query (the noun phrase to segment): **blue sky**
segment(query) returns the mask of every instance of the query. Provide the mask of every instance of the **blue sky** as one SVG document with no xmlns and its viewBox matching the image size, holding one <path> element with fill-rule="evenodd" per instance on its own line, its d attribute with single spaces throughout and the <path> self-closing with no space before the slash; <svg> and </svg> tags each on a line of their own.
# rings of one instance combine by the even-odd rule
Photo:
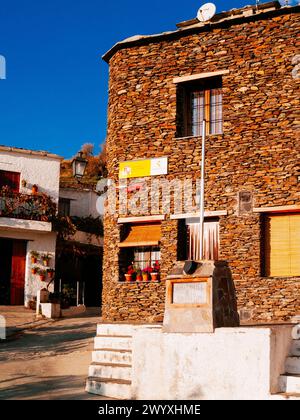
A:
<svg viewBox="0 0 300 420">
<path fill-rule="evenodd" d="M 193 0 L 154 0 L 150 1 L 132 0 L 125 1 L 79 0 L 0 0 L 0 55 L 5 56 L 7 64 L 7 80 L 0 80 L 0 144 L 54 152 L 68 158 L 75 154 L 83 143 L 88 142 L 94 143 L 97 151 L 105 139 L 108 83 L 108 65 L 101 60 L 101 55 L 111 48 L 113 44 L 129 36 L 137 34 L 149 34 L 174 29 L 177 22 L 195 17 L 198 9 L 205 1 Z M 215 2 L 219 11 L 240 7 L 256 0 L 219 0 Z"/>
</svg>

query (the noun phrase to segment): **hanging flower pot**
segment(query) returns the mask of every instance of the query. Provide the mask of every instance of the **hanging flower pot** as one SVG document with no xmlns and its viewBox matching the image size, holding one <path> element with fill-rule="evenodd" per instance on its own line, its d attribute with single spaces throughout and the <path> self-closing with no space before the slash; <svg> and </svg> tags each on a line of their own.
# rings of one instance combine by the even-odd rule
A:
<svg viewBox="0 0 300 420">
<path fill-rule="evenodd" d="M 32 194 L 34 195 L 38 193 L 38 187 L 35 183 L 32 187 Z"/>
<path fill-rule="evenodd" d="M 43 282 L 46 280 L 46 274 L 42 272 L 43 273 L 39 273 L 40 281 Z"/>
<path fill-rule="evenodd" d="M 49 279 L 53 279 L 55 271 L 54 269 L 48 269 L 47 271 L 48 277 Z"/>
<path fill-rule="evenodd" d="M 49 266 L 50 256 L 46 255 L 43 255 L 42 258 L 43 265 L 46 267 Z"/>
<path fill-rule="evenodd" d="M 31 264 L 36 264 L 37 262 L 37 258 L 38 260 L 39 254 L 37 252 L 33 251 L 31 253 Z"/>
<path fill-rule="evenodd" d="M 32 274 L 35 275 L 36 275 L 38 271 L 38 267 L 32 267 L 31 270 Z"/>
</svg>

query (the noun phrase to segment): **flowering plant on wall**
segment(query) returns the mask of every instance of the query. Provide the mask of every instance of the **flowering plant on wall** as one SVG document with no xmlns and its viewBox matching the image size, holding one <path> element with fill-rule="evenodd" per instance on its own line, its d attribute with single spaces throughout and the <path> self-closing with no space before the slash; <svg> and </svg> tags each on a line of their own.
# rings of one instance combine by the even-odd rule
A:
<svg viewBox="0 0 300 420">
<path fill-rule="evenodd" d="M 161 272 L 160 271 L 160 265 L 159 261 L 155 261 L 154 265 L 153 266 L 153 271 L 157 273 Z"/>
<path fill-rule="evenodd" d="M 133 266 L 134 265 L 130 265 L 127 269 L 127 273 L 125 275 L 125 279 L 128 283 L 129 282 L 133 280 L 133 276 L 136 274 Z"/>
<path fill-rule="evenodd" d="M 7 187 L 0 188 L 0 216 L 5 217 L 9 217 L 23 219 L 27 220 L 50 221 L 52 220 L 56 213 L 56 203 L 54 203 L 50 197 L 45 194 L 29 195 L 16 192 Z"/>
<path fill-rule="evenodd" d="M 151 274 L 153 272 L 153 268 L 151 266 L 147 266 L 147 267 L 143 269 L 143 273 Z"/>
</svg>

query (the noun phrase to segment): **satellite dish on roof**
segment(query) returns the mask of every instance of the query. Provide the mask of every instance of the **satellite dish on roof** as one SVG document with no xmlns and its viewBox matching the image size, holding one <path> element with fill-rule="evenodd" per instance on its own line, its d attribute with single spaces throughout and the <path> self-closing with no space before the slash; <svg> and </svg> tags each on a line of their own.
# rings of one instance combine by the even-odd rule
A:
<svg viewBox="0 0 300 420">
<path fill-rule="evenodd" d="M 201 22 L 206 22 L 212 19 L 216 12 L 216 8 L 215 4 L 211 3 L 207 3 L 200 7 L 197 14 L 197 19 Z"/>
</svg>

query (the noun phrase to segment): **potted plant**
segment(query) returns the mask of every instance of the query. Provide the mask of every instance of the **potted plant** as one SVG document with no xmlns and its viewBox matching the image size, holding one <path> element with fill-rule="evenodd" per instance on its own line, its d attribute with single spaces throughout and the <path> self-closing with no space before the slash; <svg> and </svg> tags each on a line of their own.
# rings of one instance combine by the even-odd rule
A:
<svg viewBox="0 0 300 420">
<path fill-rule="evenodd" d="M 32 194 L 34 195 L 38 193 L 38 187 L 35 183 L 33 186 L 32 184 Z"/>
<path fill-rule="evenodd" d="M 158 281 L 159 279 L 160 266 L 159 261 L 156 261 L 154 265 L 153 266 L 152 272 L 150 273 L 151 277 L 151 280 L 154 281 Z"/>
<path fill-rule="evenodd" d="M 143 281 L 142 271 L 139 267 L 136 272 L 136 281 L 140 282 Z"/>
<path fill-rule="evenodd" d="M 49 266 L 49 262 L 51 258 L 49 254 L 43 254 L 42 256 L 42 260 L 43 264 L 45 267 Z"/>
<path fill-rule="evenodd" d="M 38 271 L 39 278 L 40 276 L 40 281 L 43 282 L 46 280 L 46 272 L 47 274 L 46 270 L 40 269 Z"/>
<path fill-rule="evenodd" d="M 143 281 L 148 282 L 149 280 L 149 275 L 152 269 L 150 266 L 147 267 L 143 269 L 143 275 L 142 273 L 143 279 Z"/>
<path fill-rule="evenodd" d="M 133 276 L 135 272 L 133 266 L 131 266 L 133 265 L 129 266 L 126 274 L 125 275 L 125 281 L 127 282 L 131 282 L 133 280 Z"/>
<path fill-rule="evenodd" d="M 51 269 L 47 269 L 48 278 L 53 279 L 55 271 L 53 268 L 49 268 Z"/>
<path fill-rule="evenodd" d="M 31 269 L 32 274 L 35 275 L 38 273 L 38 267 L 37 266 L 33 266 Z"/>
<path fill-rule="evenodd" d="M 32 251 L 31 254 L 31 262 L 32 264 L 36 264 L 37 262 L 37 260 L 39 256 L 38 252 L 34 251 Z"/>
</svg>

